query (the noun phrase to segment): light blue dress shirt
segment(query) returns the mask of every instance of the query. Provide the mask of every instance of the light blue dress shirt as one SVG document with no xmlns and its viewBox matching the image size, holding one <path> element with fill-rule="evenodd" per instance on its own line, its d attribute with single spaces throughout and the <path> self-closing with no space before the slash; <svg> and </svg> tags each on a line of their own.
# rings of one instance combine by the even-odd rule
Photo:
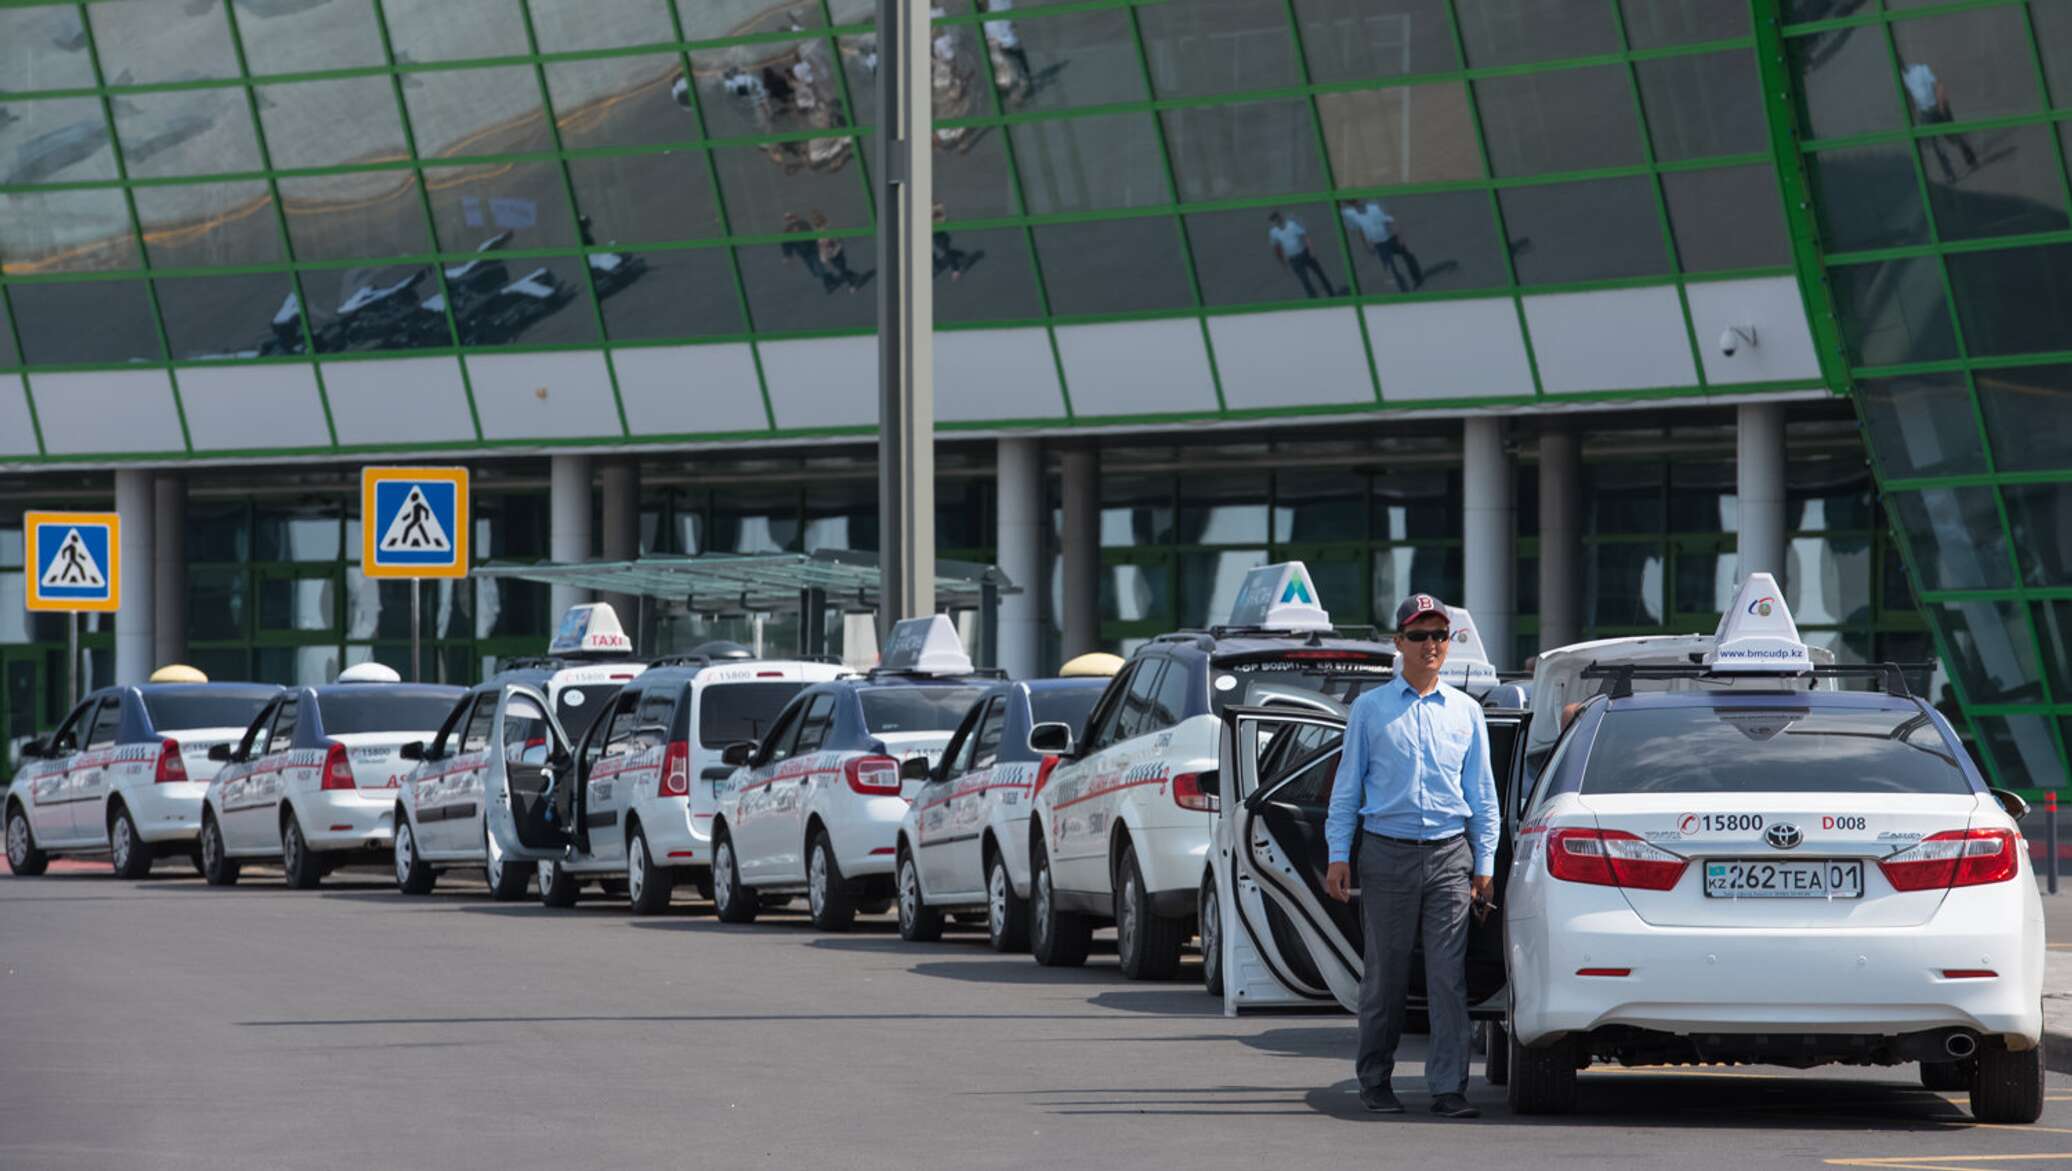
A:
<svg viewBox="0 0 2072 1171">
<path fill-rule="evenodd" d="M 1466 833 L 1473 851 L 1475 875 L 1491 876 L 1501 827 L 1485 719 L 1480 705 L 1462 691 L 1443 683 L 1423 697 L 1400 677 L 1356 699 L 1350 710 L 1343 750 L 1329 804 L 1325 833 L 1331 862 L 1349 861 L 1358 829 L 1390 837 L 1423 841 Z"/>
</svg>

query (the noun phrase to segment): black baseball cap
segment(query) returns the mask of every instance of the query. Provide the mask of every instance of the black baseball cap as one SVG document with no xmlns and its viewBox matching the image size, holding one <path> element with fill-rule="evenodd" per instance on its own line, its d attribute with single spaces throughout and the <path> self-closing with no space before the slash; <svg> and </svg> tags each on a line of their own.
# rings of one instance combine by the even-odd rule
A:
<svg viewBox="0 0 2072 1171">
<path fill-rule="evenodd" d="M 1446 620 L 1450 627 L 1450 615 L 1444 603 L 1434 595 L 1419 593 L 1406 597 L 1399 605 L 1396 612 L 1395 629 L 1401 631 L 1416 619 L 1434 613 Z"/>
</svg>

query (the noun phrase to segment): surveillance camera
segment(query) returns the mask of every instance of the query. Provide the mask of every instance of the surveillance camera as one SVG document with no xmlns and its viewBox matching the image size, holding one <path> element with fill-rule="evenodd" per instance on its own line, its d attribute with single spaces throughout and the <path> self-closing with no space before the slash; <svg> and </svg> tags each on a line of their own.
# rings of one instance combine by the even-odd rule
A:
<svg viewBox="0 0 2072 1171">
<path fill-rule="evenodd" d="M 1719 347 L 1722 354 L 1727 357 L 1731 357 L 1735 355 L 1739 347 L 1739 339 L 1736 335 L 1735 331 L 1730 328 L 1723 331 L 1719 338 Z"/>
</svg>

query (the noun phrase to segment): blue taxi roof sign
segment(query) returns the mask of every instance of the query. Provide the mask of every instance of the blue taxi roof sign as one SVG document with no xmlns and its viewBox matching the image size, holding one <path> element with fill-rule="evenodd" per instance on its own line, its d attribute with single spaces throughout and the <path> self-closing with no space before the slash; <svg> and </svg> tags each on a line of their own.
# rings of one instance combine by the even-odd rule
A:
<svg viewBox="0 0 2072 1171">
<path fill-rule="evenodd" d="M 1443 681 L 1479 697 L 1498 684 L 1499 678 L 1470 612 L 1466 608 L 1448 605 L 1447 610 L 1451 646 L 1446 664 L 1439 675 Z"/>
<path fill-rule="evenodd" d="M 627 657 L 633 653 L 632 640 L 625 634 L 613 607 L 606 603 L 592 603 L 573 606 L 564 614 L 548 649 L 550 655 L 601 657 Z"/>
<path fill-rule="evenodd" d="M 879 665 L 881 671 L 922 675 L 970 675 L 976 669 L 948 615 L 937 615 L 903 620 L 895 624 L 886 642 Z"/>
<path fill-rule="evenodd" d="M 1232 609 L 1229 623 L 1230 627 L 1289 630 L 1333 630 L 1330 614 L 1322 607 L 1313 581 L 1303 561 L 1290 561 L 1256 568 L 1247 573 Z"/>
<path fill-rule="evenodd" d="M 1714 645 L 1706 652 L 1704 663 L 1716 674 L 1805 674 L 1813 671 L 1813 663 L 1775 577 L 1768 573 L 1751 573 L 1742 583 L 1717 628 Z"/>
</svg>

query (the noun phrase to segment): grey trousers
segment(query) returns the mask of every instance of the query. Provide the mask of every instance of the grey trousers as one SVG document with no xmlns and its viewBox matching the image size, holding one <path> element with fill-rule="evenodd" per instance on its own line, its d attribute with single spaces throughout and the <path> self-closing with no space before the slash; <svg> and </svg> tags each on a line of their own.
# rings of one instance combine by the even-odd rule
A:
<svg viewBox="0 0 2072 1171">
<path fill-rule="evenodd" d="M 1426 1072 L 1429 1091 L 1434 1095 L 1466 1092 L 1471 1041 L 1464 968 L 1471 900 L 1472 852 L 1464 837 L 1437 847 L 1398 845 L 1362 831 L 1357 848 L 1356 867 L 1364 926 L 1363 976 L 1359 1004 L 1359 1046 L 1355 1070 L 1362 1089 L 1389 1085 L 1405 1018 L 1411 955 L 1422 930 L 1430 1035 Z"/>
</svg>

